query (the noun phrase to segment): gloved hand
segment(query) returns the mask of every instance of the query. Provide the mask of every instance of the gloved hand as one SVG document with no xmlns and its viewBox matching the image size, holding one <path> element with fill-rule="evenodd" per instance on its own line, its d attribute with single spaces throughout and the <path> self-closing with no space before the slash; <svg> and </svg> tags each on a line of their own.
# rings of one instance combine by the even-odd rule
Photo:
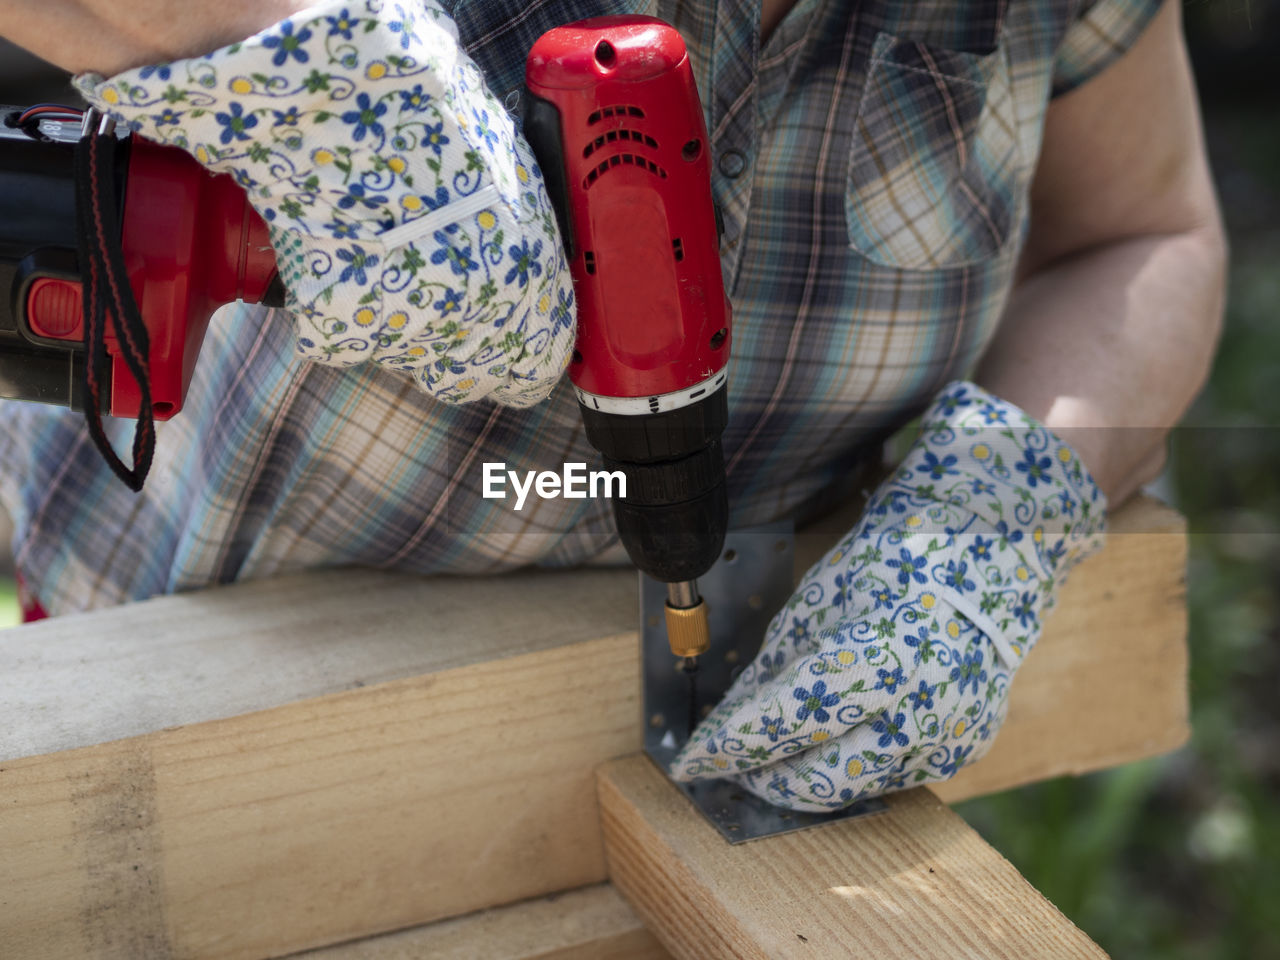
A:
<svg viewBox="0 0 1280 960">
<path fill-rule="evenodd" d="M 489 396 L 500 403 L 524 407 L 545 398 L 563 372 L 573 345 L 573 292 L 552 208 L 531 152 L 459 44 L 455 26 L 435 0 L 336 0 L 309 9 L 244 41 L 204 56 L 130 70 L 108 79 L 85 73 L 75 83 L 89 101 L 147 138 L 184 148 L 211 170 L 233 174 L 268 224 L 303 355 L 327 364 L 350 365 L 368 360 L 410 372 L 437 398 L 457 403 Z"/>
<path fill-rule="evenodd" d="M 760 652 L 674 760 L 671 773 L 678 780 L 732 776 L 747 790 L 777 805 L 818 812 L 841 808 L 862 798 L 950 777 L 986 752 L 1005 716 L 1009 683 L 1041 633 L 1042 624 L 1070 567 L 1102 545 L 1106 499 L 1068 446 L 1020 410 L 968 383 L 953 383 L 945 389 L 925 416 L 921 436 L 895 473 L 873 495 L 858 526 L 806 574 L 801 585 L 770 625 Z"/>
</svg>

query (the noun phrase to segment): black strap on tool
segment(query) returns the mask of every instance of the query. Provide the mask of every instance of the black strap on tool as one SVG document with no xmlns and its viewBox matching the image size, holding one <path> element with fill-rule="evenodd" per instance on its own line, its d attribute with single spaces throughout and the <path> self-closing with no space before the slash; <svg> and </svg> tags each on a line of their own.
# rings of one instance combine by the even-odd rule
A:
<svg viewBox="0 0 1280 960">
<path fill-rule="evenodd" d="M 87 357 L 84 366 L 85 417 L 93 442 L 115 474 L 134 492 L 141 490 L 152 463 L 155 446 L 155 422 L 152 407 L 149 371 L 149 336 L 131 288 L 120 243 L 120 224 L 115 193 L 115 162 L 117 143 L 110 120 L 92 109 L 86 113 L 84 132 L 75 149 L 75 178 L 79 265 L 82 277 L 83 325 Z M 132 446 L 132 467 L 127 466 L 113 449 L 102 425 L 102 372 L 108 361 L 104 337 L 109 322 L 127 366 L 140 387 L 140 408 Z"/>
</svg>

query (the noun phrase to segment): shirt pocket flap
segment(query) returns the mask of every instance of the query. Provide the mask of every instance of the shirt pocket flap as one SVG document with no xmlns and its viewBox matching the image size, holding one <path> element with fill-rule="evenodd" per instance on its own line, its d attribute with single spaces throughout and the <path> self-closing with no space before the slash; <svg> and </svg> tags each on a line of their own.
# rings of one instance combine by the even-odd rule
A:
<svg viewBox="0 0 1280 960">
<path fill-rule="evenodd" d="M 845 210 L 851 248 L 875 263 L 901 269 L 936 269 L 965 266 L 990 259 L 1001 253 L 1015 236 L 1022 165 L 1006 55 L 1002 46 L 984 54 L 945 49 L 881 32 L 876 36 L 854 128 L 849 160 Z"/>
</svg>

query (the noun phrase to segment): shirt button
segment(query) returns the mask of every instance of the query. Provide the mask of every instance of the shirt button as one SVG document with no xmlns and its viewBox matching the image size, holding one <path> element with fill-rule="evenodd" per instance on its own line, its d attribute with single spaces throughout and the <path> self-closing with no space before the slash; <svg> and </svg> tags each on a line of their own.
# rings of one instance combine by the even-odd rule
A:
<svg viewBox="0 0 1280 960">
<path fill-rule="evenodd" d="M 725 177 L 735 179 L 742 174 L 746 167 L 746 159 L 742 152 L 731 148 L 723 151 L 720 155 L 718 161 L 718 168 Z"/>
</svg>

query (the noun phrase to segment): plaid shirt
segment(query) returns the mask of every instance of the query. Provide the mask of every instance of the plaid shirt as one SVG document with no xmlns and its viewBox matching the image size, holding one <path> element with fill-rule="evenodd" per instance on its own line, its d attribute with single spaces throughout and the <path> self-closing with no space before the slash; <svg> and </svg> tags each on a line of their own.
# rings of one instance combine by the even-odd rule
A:
<svg viewBox="0 0 1280 960">
<path fill-rule="evenodd" d="M 688 44 L 714 143 L 713 190 L 724 215 L 723 266 L 735 313 L 726 450 L 733 524 L 742 526 L 795 514 L 846 479 L 862 454 L 922 409 L 940 386 L 973 366 L 999 323 L 1028 223 L 1028 195 L 1049 100 L 1094 76 L 1131 45 L 1156 10 L 1156 0 L 861 0 L 799 0 L 762 47 L 758 42 L 759 1 L 474 0 L 450 4 L 465 48 L 479 63 L 493 92 L 511 109 L 519 100 L 525 53 L 541 31 L 579 17 L 624 12 L 653 13 L 677 25 Z M 311 567 L 357 563 L 427 573 L 492 573 L 530 564 L 558 566 L 619 558 L 608 500 L 531 499 L 519 513 L 513 500 L 483 499 L 482 463 L 501 460 L 514 470 L 560 470 L 564 462 L 599 459 L 586 442 L 572 391 L 562 381 L 547 402 L 529 409 L 444 404 L 417 390 L 407 375 L 368 364 L 343 370 L 298 357 L 287 315 L 237 304 L 214 317 L 182 415 L 159 427 L 155 466 L 142 494 L 128 492 L 99 459 L 76 413 L 9 402 L 0 421 L 0 496 L 15 522 L 17 568 L 52 613 Z M 117 423 L 112 436 L 124 448 L 133 424 Z"/>
</svg>

